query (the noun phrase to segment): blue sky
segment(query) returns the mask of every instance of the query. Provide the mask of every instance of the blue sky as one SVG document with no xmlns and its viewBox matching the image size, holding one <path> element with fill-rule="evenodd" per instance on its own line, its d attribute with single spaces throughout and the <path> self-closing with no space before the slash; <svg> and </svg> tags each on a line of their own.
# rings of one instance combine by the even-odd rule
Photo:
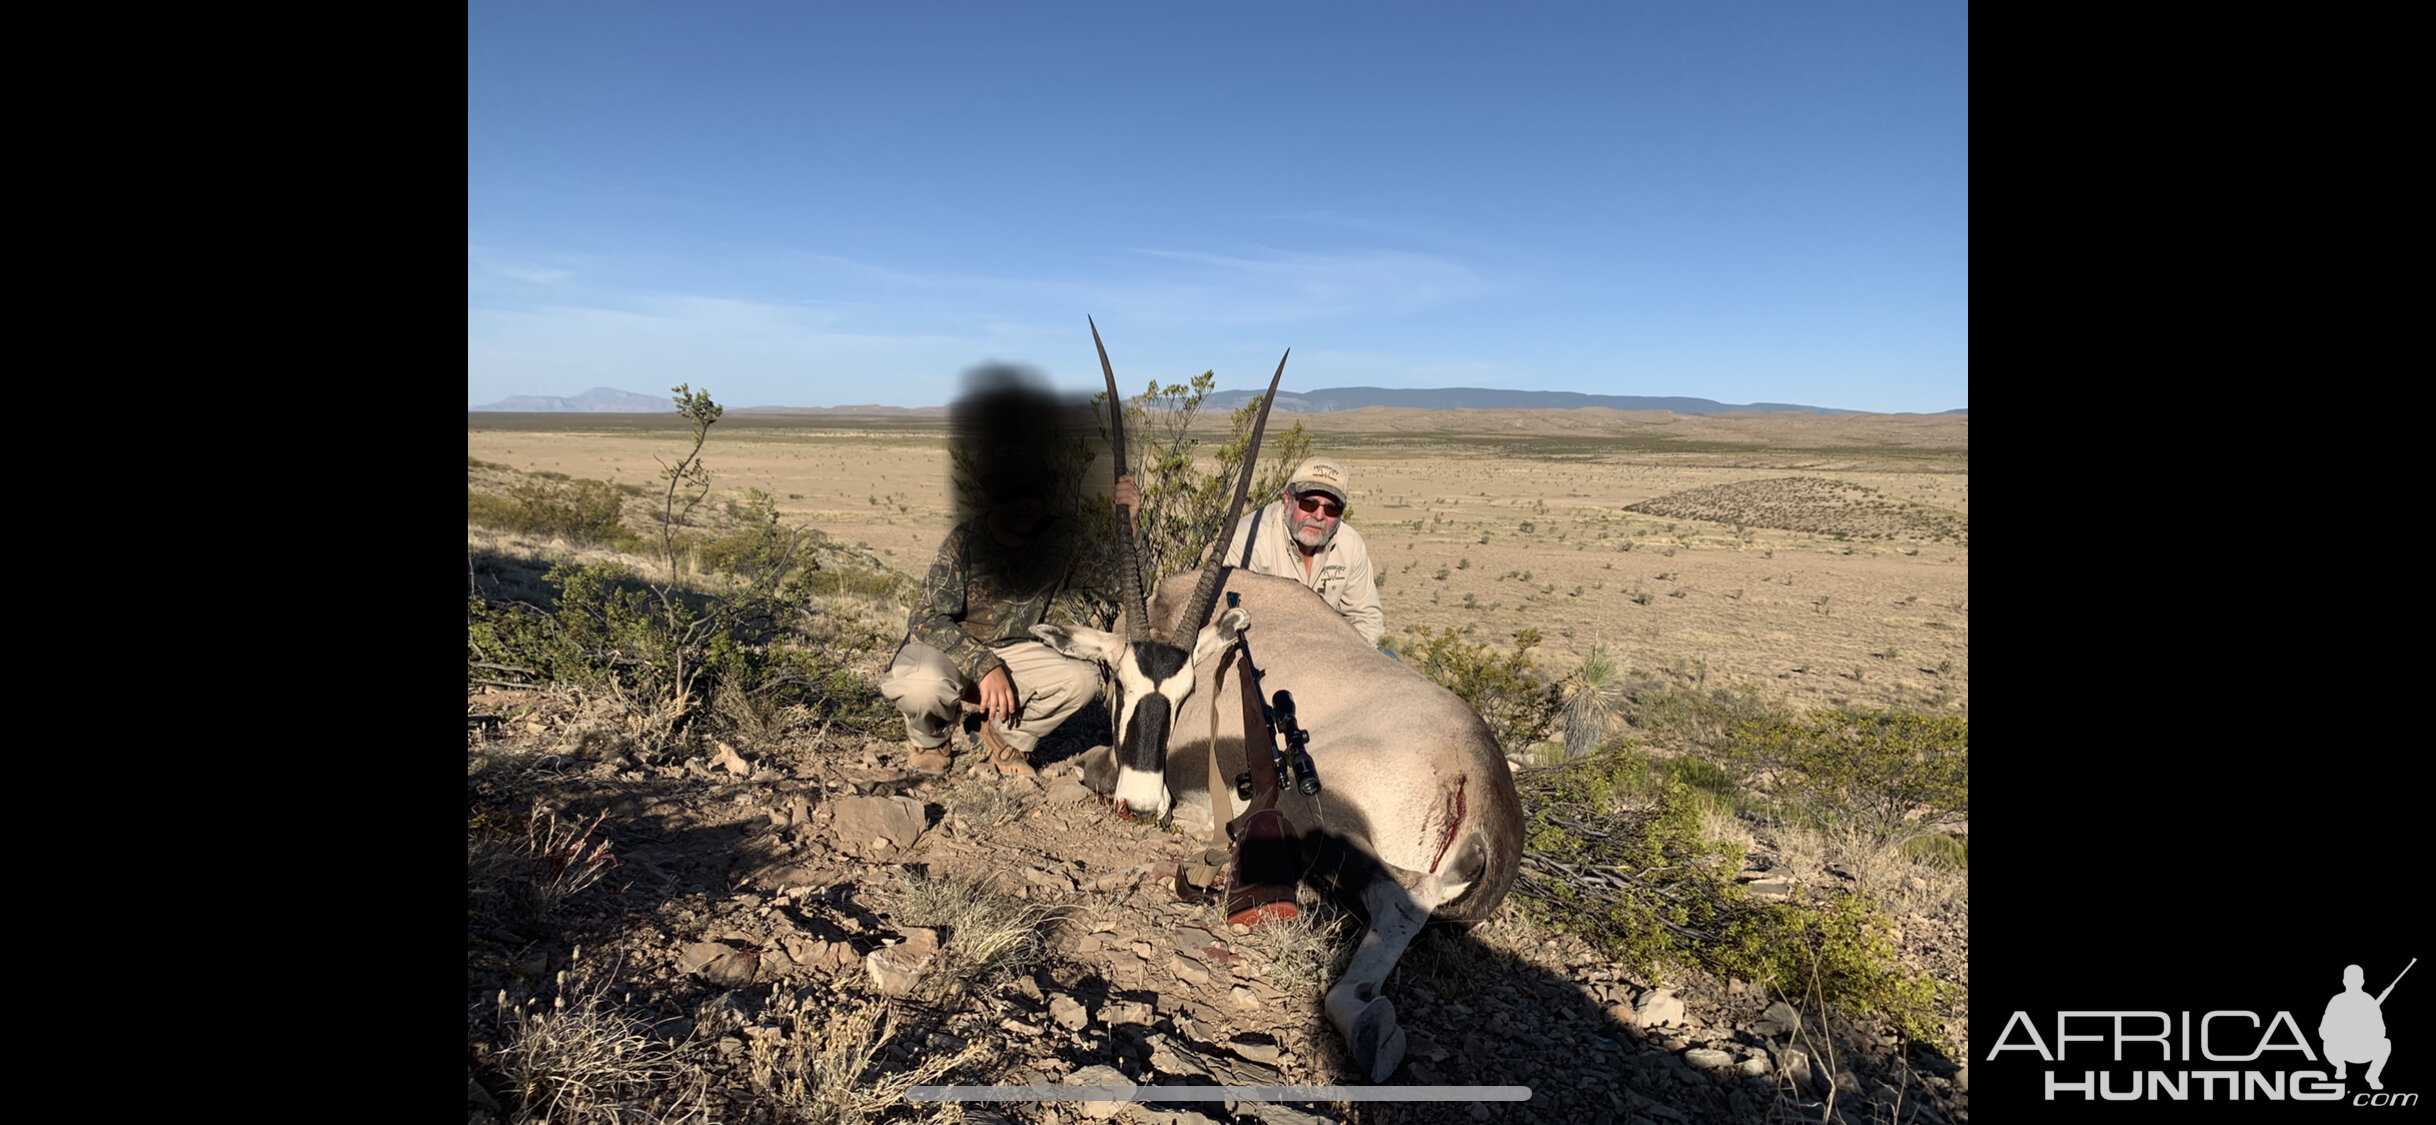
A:
<svg viewBox="0 0 2436 1125">
<path fill-rule="evenodd" d="M 981 361 L 1028 363 L 1077 391 L 1100 384 L 1084 315 L 1096 317 L 1125 391 L 1216 369 L 1220 388 L 1258 387 L 1290 345 L 1285 386 L 1502 387 L 1928 412 L 1967 406 L 1967 9 L 1944 3 L 1269 4 L 1079 3 L 648 4 L 614 1 L 472 4 L 468 56 L 468 404 L 608 386 L 651 395 L 686 381 L 730 406 L 941 405 Z"/>
</svg>

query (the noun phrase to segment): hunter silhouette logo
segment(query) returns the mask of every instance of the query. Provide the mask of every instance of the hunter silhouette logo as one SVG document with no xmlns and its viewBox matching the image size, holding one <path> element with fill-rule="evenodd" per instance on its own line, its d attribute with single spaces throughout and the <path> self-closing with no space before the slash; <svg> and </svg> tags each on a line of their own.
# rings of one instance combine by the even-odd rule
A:
<svg viewBox="0 0 2436 1125">
<path fill-rule="evenodd" d="M 2360 965 L 2347 966 L 2343 973 L 2344 991 L 2331 998 L 2318 1028 L 2327 1061 L 2334 1065 L 2334 1079 L 2345 1080 L 2347 1063 L 2368 1063 L 2366 1081 L 2373 1090 L 2384 1089 L 2380 1076 L 2391 1053 L 2391 1042 L 2387 1035 L 2381 1007 L 2387 995 L 2416 962 L 2415 957 L 2387 988 L 2372 998 L 2361 991 L 2366 975 Z"/>
<path fill-rule="evenodd" d="M 2365 969 L 2355 963 L 2342 970 L 2344 989 L 2327 1002 L 2315 1038 L 2324 1055 L 2314 1052 L 2300 1020 L 2291 1011 L 2207 1010 L 2061 1010 L 2053 1013 L 2053 1038 L 2046 1038 L 2028 1011 L 2012 1012 L 1985 1060 L 1992 1063 L 2008 1052 L 2027 1052 L 2054 1066 L 2040 1077 L 2044 1100 L 2123 1101 L 2347 1101 L 2356 1106 L 2416 1106 L 2418 1093 L 2387 1093 L 2381 1076 L 2393 1050 L 2381 1005 L 2416 962 L 2415 957 L 2378 994 L 2365 992 Z M 2366 1090 L 2348 1090 L 2349 1066 L 2366 1064 Z M 2065 1069 L 2076 1063 L 2097 1063 L 2104 1068 Z"/>
</svg>

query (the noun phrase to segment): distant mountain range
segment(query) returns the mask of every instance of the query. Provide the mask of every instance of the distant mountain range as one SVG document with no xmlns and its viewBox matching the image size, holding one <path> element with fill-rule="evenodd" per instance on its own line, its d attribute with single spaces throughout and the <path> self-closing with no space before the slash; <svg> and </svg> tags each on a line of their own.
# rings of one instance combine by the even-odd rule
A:
<svg viewBox="0 0 2436 1125">
<path fill-rule="evenodd" d="M 1377 406 L 1438 410 L 1461 409 L 1543 409 L 1564 410 L 1598 407 L 1629 411 L 1663 410 L 1681 414 L 1711 414 L 1741 412 L 1801 412 L 1819 414 L 1860 413 L 1855 411 L 1785 403 L 1725 404 L 1702 398 L 1671 396 L 1629 396 L 1475 388 L 1405 389 L 1345 387 L 1296 392 L 1281 389 L 1274 410 L 1291 413 L 1325 413 Z M 1257 397 L 1259 391 L 1213 391 L 1204 402 L 1204 409 L 1233 409 Z"/>
<path fill-rule="evenodd" d="M 574 397 L 517 395 L 494 403 L 472 406 L 469 411 L 492 412 L 674 413 L 674 402 L 669 395 L 654 396 L 640 395 L 604 387 L 597 387 Z"/>
<path fill-rule="evenodd" d="M 1288 413 L 1326 413 L 1378 406 L 1438 410 L 1467 409 L 1530 409 L 1563 410 L 1597 407 L 1628 411 L 1662 410 L 1680 414 L 1795 412 L 1833 415 L 1865 412 L 1788 403 L 1726 404 L 1703 398 L 1672 396 L 1632 396 L 1474 388 L 1406 389 L 1343 387 L 1300 392 L 1280 390 L 1275 410 Z M 664 413 L 674 411 L 670 398 L 634 394 L 609 388 L 596 388 L 576 396 L 515 396 L 469 409 L 478 412 Z M 942 416 L 945 406 L 911 408 L 877 405 L 853 405 L 833 407 L 756 406 L 737 409 L 737 413 L 808 415 Z M 1203 408 L 1232 410 L 1257 396 L 1257 390 L 1212 391 Z M 1967 407 L 1944 412 L 1967 416 Z"/>
</svg>

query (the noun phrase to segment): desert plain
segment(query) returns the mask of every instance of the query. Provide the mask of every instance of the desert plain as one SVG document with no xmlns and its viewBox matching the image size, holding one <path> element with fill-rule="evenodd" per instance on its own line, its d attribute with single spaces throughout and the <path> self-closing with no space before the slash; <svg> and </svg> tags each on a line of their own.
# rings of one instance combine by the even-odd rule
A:
<svg viewBox="0 0 2436 1125">
<path fill-rule="evenodd" d="M 1590 409 L 1554 411 L 1367 409 L 1329 414 L 1275 415 L 1272 427 L 1305 426 L 1314 450 L 1347 463 L 1352 493 L 1346 521 L 1370 546 L 1391 637 L 1422 629 L 1465 629 L 1467 639 L 1508 646 L 1526 628 L 1543 637 L 1535 657 L 1561 675 L 1597 645 L 1637 672 L 1713 687 L 1740 686 L 1797 707 L 1840 706 L 1968 713 L 1968 420 L 1966 415 L 1681 414 Z M 782 519 L 867 548 L 888 565 L 918 580 L 953 520 L 944 419 L 729 413 L 714 427 L 704 457 L 713 475 L 713 502 L 758 488 L 774 497 Z M 651 487 L 688 445 L 680 418 L 656 415 L 469 414 L 469 457 L 521 469 Z M 1205 453 L 1223 438 L 1224 417 L 1204 419 Z"/>
</svg>

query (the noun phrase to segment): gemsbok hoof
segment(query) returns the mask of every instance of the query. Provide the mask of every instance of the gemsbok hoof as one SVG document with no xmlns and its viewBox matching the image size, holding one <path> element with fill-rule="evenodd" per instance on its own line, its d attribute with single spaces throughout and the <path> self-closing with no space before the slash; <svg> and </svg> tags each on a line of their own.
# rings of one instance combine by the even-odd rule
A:
<svg viewBox="0 0 2436 1125">
<path fill-rule="evenodd" d="M 1350 1028 L 1345 1030 L 1348 1050 L 1356 1067 L 1368 1075 L 1372 1083 L 1384 1083 L 1400 1065 L 1407 1050 L 1407 1035 L 1397 1022 L 1394 1007 L 1390 1000 L 1382 996 L 1373 1000 L 1356 1015 Z"/>
</svg>

